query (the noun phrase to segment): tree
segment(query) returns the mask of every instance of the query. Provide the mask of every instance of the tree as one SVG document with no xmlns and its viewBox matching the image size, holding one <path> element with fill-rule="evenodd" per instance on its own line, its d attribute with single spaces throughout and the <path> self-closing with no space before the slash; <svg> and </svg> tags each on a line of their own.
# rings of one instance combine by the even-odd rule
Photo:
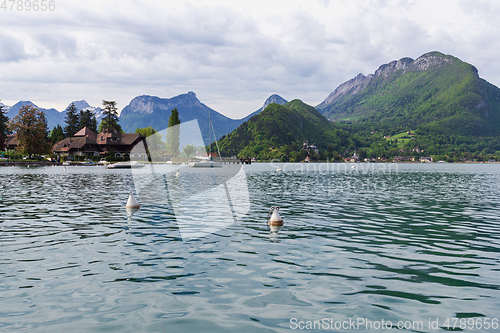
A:
<svg viewBox="0 0 500 333">
<path fill-rule="evenodd" d="M 158 133 L 150 126 L 143 128 L 136 128 L 135 133 L 141 134 L 147 137 L 148 137 L 156 133 Z"/>
<path fill-rule="evenodd" d="M 151 151 L 156 151 L 165 150 L 165 143 L 160 139 L 162 139 L 162 135 L 158 133 L 150 126 L 143 128 L 136 128 L 135 133 L 137 133 L 143 135 L 147 138 L 148 149 Z"/>
<path fill-rule="evenodd" d="M 89 128 L 89 129 L 95 133 L 97 132 L 97 121 L 93 112 L 89 109 L 85 109 L 80 111 L 79 115 L 78 130 L 80 130 L 85 127 Z"/>
<path fill-rule="evenodd" d="M 17 150 L 31 158 L 33 154 L 42 154 L 48 152 L 50 149 L 50 144 L 46 142 L 47 130 L 47 121 L 44 112 L 30 105 L 26 105 L 19 110 L 19 114 L 10 120 L 8 124 L 9 131 L 15 132 L 18 143 Z"/>
<path fill-rule="evenodd" d="M 73 103 L 67 108 L 66 112 L 65 123 L 66 125 L 64 129 L 64 133 L 66 137 L 71 137 L 75 135 L 78 130 L 79 118 L 78 112 L 76 108 Z"/>
<path fill-rule="evenodd" d="M 189 145 L 186 145 L 183 149 L 183 150 L 187 157 L 188 157 L 194 153 L 195 153 L 196 149 L 193 145 L 187 144 Z"/>
<path fill-rule="evenodd" d="M 65 138 L 63 129 L 62 128 L 60 125 L 55 126 L 50 133 L 49 137 L 49 141 L 53 144 L 54 144 L 64 139 Z"/>
<path fill-rule="evenodd" d="M 114 129 L 120 132 L 122 132 L 121 126 L 118 123 L 118 113 L 115 101 L 107 101 L 103 100 L 103 118 L 101 123 L 99 127 L 101 131 L 105 129 Z"/>
<path fill-rule="evenodd" d="M 167 131 L 167 152 L 178 156 L 180 141 L 179 137 L 180 131 L 180 126 L 179 113 L 176 107 L 171 112 L 169 119 Z"/>
<path fill-rule="evenodd" d="M 4 138 L 6 138 L 6 136 L 8 133 L 9 132 L 7 126 L 8 121 L 8 117 L 6 116 L 6 112 L 4 111 L 4 107 L 2 104 L 0 107 L 0 135 Z"/>
</svg>

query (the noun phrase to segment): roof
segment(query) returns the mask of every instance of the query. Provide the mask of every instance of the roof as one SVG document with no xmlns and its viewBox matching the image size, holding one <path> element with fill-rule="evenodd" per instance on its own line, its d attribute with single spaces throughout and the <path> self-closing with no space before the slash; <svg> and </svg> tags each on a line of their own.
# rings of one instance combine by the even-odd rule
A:
<svg viewBox="0 0 500 333">
<path fill-rule="evenodd" d="M 7 140 L 6 138 L 5 144 L 6 146 L 17 145 L 18 145 L 18 140 L 16 139 L 16 135 L 7 135 Z"/>
<path fill-rule="evenodd" d="M 84 136 L 91 136 L 96 137 L 96 134 L 87 127 L 86 126 L 83 128 L 74 135 L 75 137 Z"/>
<path fill-rule="evenodd" d="M 115 145 L 132 145 L 136 140 L 140 138 L 144 139 L 145 137 L 143 135 L 136 133 L 119 133 L 103 132 L 98 134 L 97 139 L 97 143 L 100 145 L 104 145 L 108 144 Z M 106 139 L 111 139 L 109 141 Z"/>
<path fill-rule="evenodd" d="M 66 152 L 71 150 L 72 149 L 83 149 L 85 145 L 94 145 L 100 150 L 99 146 L 98 146 L 96 141 L 90 138 L 79 136 L 81 137 L 76 137 L 66 138 L 57 143 L 53 146 L 53 151 L 59 151 Z"/>
</svg>

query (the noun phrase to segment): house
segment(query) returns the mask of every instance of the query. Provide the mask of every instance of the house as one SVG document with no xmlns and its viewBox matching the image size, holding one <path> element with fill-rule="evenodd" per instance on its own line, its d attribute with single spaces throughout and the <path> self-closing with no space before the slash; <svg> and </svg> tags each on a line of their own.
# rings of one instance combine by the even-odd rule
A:
<svg viewBox="0 0 500 333">
<path fill-rule="evenodd" d="M 96 141 L 97 139 L 97 135 L 91 130 L 87 127 L 84 127 L 73 136 L 76 137 L 87 137 L 91 139 Z"/>
<path fill-rule="evenodd" d="M 121 133 L 114 129 L 104 129 L 102 133 L 98 133 L 96 141 L 102 151 L 101 154 L 103 155 L 108 152 L 112 149 L 115 153 L 115 157 L 130 156 L 130 153 L 133 147 L 138 143 L 145 140 L 145 136 L 137 133 Z"/>
<path fill-rule="evenodd" d="M 86 127 L 84 127 L 72 137 L 64 139 L 53 146 L 53 154 L 89 156 L 97 156 L 104 155 L 112 149 L 115 151 L 115 157 L 129 156 L 132 149 L 137 143 L 145 139 L 145 136 L 137 133 L 120 133 L 115 130 L 109 130 L 105 129 L 102 133 L 96 134 Z"/>
<path fill-rule="evenodd" d="M 16 150 L 16 149 L 18 145 L 18 140 L 16 139 L 16 135 L 7 135 L 7 137 L 5 141 L 5 149 L 8 151 Z"/>
<path fill-rule="evenodd" d="M 419 159 L 421 163 L 431 163 L 432 161 L 432 157 L 428 157 L 428 156 L 426 157 L 420 157 L 420 159 Z"/>
<path fill-rule="evenodd" d="M 307 156 L 304 161 L 304 162 L 309 163 L 310 162 L 310 158 L 311 157 Z"/>
<path fill-rule="evenodd" d="M 311 144 L 309 144 L 309 141 L 305 141 L 304 143 L 303 141 L 303 146 L 302 150 L 307 151 L 309 154 L 311 151 L 312 150 L 316 155 L 319 154 L 319 149 L 316 145 L 315 143 Z"/>
<path fill-rule="evenodd" d="M 412 151 L 415 152 L 420 153 L 422 150 L 417 146 L 415 147 L 414 147 Z"/>
<path fill-rule="evenodd" d="M 393 158 L 393 162 L 399 162 L 414 161 L 415 159 L 414 157 L 410 156 L 397 156 Z"/>
<path fill-rule="evenodd" d="M 357 163 L 360 162 L 359 155 L 358 157 L 355 153 L 352 157 L 346 159 L 347 162 Z"/>
<path fill-rule="evenodd" d="M 86 137 L 69 137 L 71 138 L 66 138 L 61 141 L 57 143 L 53 146 L 53 154 L 59 154 L 73 156 L 73 155 L 86 156 L 99 156 L 102 150 L 96 142 L 96 141 Z"/>
<path fill-rule="evenodd" d="M 84 127 L 73 136 L 75 137 L 66 138 L 55 144 L 52 149 L 54 154 L 59 154 L 71 156 L 79 155 L 80 156 L 99 156 L 102 152 L 101 147 L 97 144 L 96 139 L 96 134 L 92 131 L 86 127 Z"/>
</svg>

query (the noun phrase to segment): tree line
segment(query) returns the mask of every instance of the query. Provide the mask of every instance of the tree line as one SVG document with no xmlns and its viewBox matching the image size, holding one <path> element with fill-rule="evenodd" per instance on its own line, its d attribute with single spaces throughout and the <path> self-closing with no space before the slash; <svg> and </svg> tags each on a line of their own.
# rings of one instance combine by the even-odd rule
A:
<svg viewBox="0 0 500 333">
<path fill-rule="evenodd" d="M 94 113 L 89 108 L 78 111 L 73 103 L 67 108 L 64 127 L 60 125 L 55 126 L 49 133 L 47 120 L 44 112 L 36 107 L 29 105 L 23 106 L 19 111 L 18 115 L 9 120 L 6 114 L 4 106 L 0 106 L 0 130 L 1 140 L 5 140 L 8 134 L 15 134 L 18 142 L 17 151 L 31 158 L 33 155 L 49 153 L 53 145 L 68 137 L 72 137 L 83 128 L 87 127 L 95 133 L 101 133 L 106 129 L 124 133 L 119 123 L 118 113 L 116 102 L 103 100 L 103 116 L 99 125 Z M 162 142 L 159 134 L 150 126 L 142 129 L 137 128 L 135 132 L 148 137 L 148 142 L 152 143 L 151 150 L 171 152 L 175 156 L 179 155 L 180 137 L 179 139 L 180 124 L 178 109 L 171 110 L 166 137 L 166 142 Z M 189 145 L 182 150 L 187 156 L 192 155 L 196 149 Z"/>
<path fill-rule="evenodd" d="M 87 127 L 94 132 L 100 133 L 105 129 L 114 129 L 123 132 L 118 122 L 118 112 L 115 101 L 107 101 L 103 100 L 103 117 L 101 122 L 98 127 L 95 115 L 91 110 L 85 109 L 78 111 L 73 103 L 68 107 L 65 118 L 65 126 L 57 125 L 49 132 L 47 120 L 44 112 L 36 107 L 30 105 L 26 105 L 21 108 L 16 116 L 9 120 L 6 114 L 4 106 L 0 106 L 0 134 L 4 141 L 9 134 L 15 134 L 18 145 L 17 149 L 21 154 L 28 155 L 29 158 L 36 154 L 42 154 L 50 152 L 52 145 L 62 140 L 67 137 L 72 137 L 82 128 Z"/>
</svg>

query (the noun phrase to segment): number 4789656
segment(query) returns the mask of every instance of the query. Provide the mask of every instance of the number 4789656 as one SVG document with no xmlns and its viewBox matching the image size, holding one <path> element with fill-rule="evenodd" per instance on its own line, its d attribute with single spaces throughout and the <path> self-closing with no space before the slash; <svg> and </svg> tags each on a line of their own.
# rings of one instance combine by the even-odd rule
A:
<svg viewBox="0 0 500 333">
<path fill-rule="evenodd" d="M 55 11 L 55 0 L 0 0 L 1 4 L 0 6 L 0 10 L 9 11 Z"/>
<path fill-rule="evenodd" d="M 459 328 L 463 330 L 467 328 L 472 329 L 489 329 L 491 328 L 495 330 L 499 328 L 499 323 L 497 318 L 479 318 L 451 318 L 453 319 L 447 318 L 443 326 L 449 329 L 457 329 Z"/>
</svg>

